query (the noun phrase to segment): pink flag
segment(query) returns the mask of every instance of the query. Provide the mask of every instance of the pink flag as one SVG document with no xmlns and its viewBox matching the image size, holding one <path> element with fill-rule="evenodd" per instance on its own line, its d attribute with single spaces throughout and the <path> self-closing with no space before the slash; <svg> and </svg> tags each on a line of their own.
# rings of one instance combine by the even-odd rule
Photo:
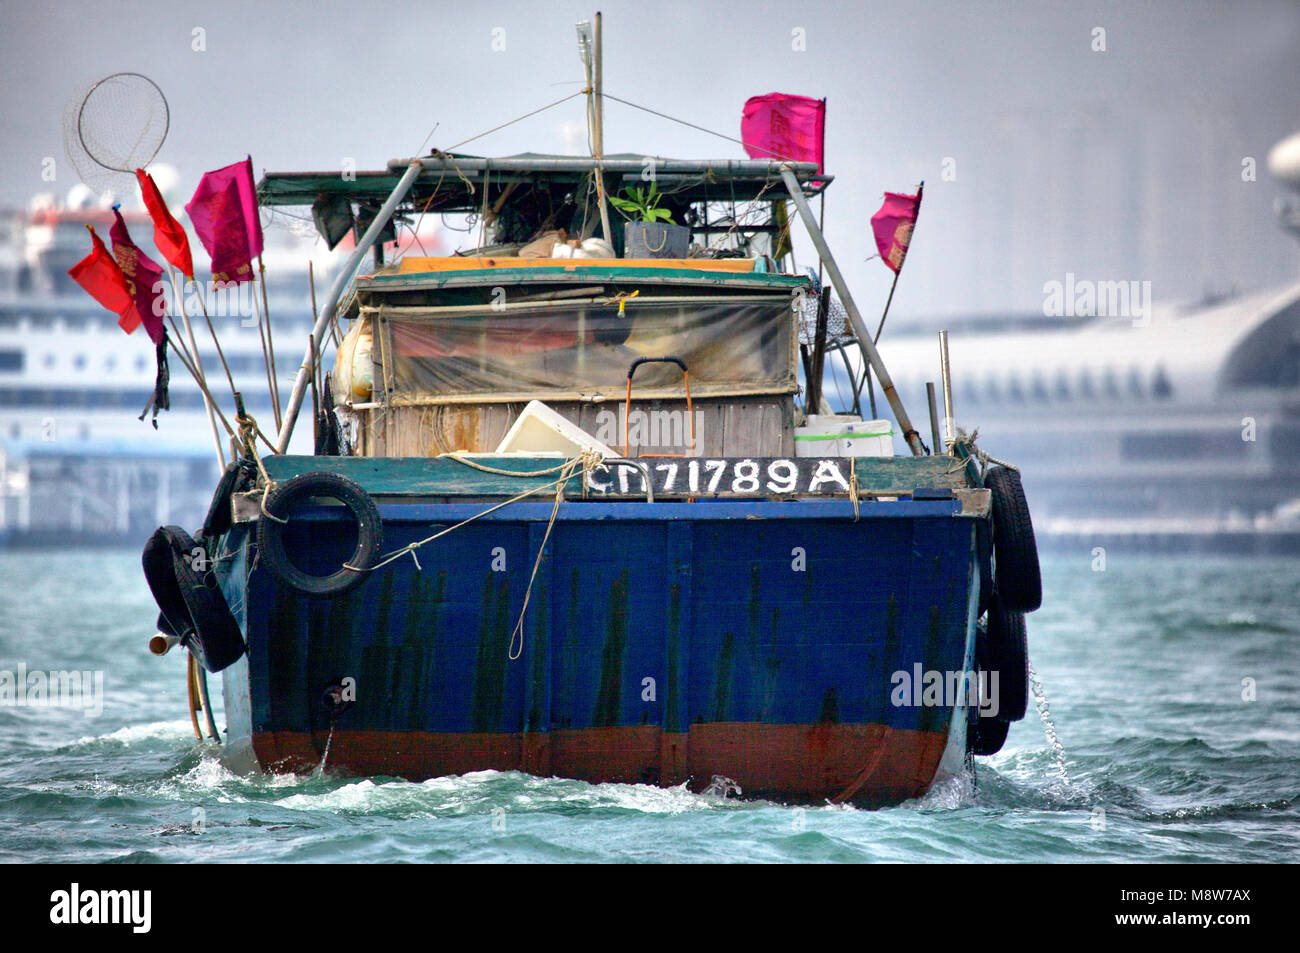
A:
<svg viewBox="0 0 1300 953">
<path fill-rule="evenodd" d="M 257 205 L 251 158 L 205 174 L 186 210 L 203 245 L 211 257 L 213 280 L 217 283 L 250 281 L 253 277 L 251 261 L 262 252 L 263 239 Z"/>
<path fill-rule="evenodd" d="M 882 259 L 896 274 L 900 272 L 907 253 L 922 199 L 923 187 L 922 182 L 916 195 L 885 192 L 884 201 L 879 211 L 872 216 L 871 221 L 878 249 Z"/>
<path fill-rule="evenodd" d="M 132 242 L 119 209 L 114 207 L 115 221 L 110 230 L 115 258 L 126 280 L 128 289 L 149 336 L 156 346 L 163 338 L 166 301 L 162 289 L 162 269 Z"/>
<path fill-rule="evenodd" d="M 825 101 L 801 96 L 774 93 L 747 99 L 743 110 L 740 135 L 746 151 L 751 158 L 784 160 L 817 163 L 818 171 L 823 171 Z"/>
</svg>

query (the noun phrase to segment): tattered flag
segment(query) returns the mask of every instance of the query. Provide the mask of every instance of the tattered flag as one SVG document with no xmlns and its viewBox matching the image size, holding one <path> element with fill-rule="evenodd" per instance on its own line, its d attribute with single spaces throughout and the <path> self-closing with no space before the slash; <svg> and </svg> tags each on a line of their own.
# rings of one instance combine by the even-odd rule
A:
<svg viewBox="0 0 1300 953">
<path fill-rule="evenodd" d="M 167 303 L 163 290 L 162 269 L 132 241 L 119 209 L 114 207 L 115 221 L 110 230 L 115 258 L 123 274 L 140 318 L 143 322 L 150 339 L 157 345 L 162 341 Z"/>
<path fill-rule="evenodd" d="M 871 221 L 877 245 L 881 258 L 895 273 L 899 273 L 906 257 L 922 198 L 923 182 L 915 195 L 885 192 L 882 207 L 872 216 Z"/>
</svg>

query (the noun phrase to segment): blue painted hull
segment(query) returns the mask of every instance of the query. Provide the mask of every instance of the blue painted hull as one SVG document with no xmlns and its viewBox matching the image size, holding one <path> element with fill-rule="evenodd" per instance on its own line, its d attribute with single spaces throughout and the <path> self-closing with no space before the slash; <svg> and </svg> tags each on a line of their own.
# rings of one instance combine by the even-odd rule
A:
<svg viewBox="0 0 1300 953">
<path fill-rule="evenodd" d="M 335 599 L 311 599 L 289 590 L 256 561 L 252 524 L 238 524 L 224 540 L 223 589 L 248 642 L 248 655 L 224 674 L 231 739 L 248 741 L 264 767 L 298 769 L 320 761 L 332 718 L 320 701 L 323 688 L 351 678 L 356 702 L 336 718 L 328 763 L 335 769 L 421 778 L 484 768 L 513 768 L 589 779 L 708 784 L 714 774 L 731 778 L 748 794 L 794 801 L 844 800 L 874 805 L 924 793 L 944 764 L 961 761 L 965 735 L 965 699 L 948 697 L 933 705 L 898 699 L 898 673 L 966 673 L 972 668 L 979 581 L 975 519 L 962 516 L 958 500 L 904 500 L 866 503 L 856 523 L 848 501 L 571 502 L 562 506 L 533 581 L 521 632 L 514 631 L 552 510 L 551 503 L 518 502 L 455 530 L 409 555 L 373 573 L 360 587 Z M 303 567 L 326 574 L 348 557 L 353 544 L 336 509 L 319 506 L 287 526 L 288 550 Z M 391 551 L 483 511 L 481 503 L 383 505 L 384 551 Z"/>
</svg>

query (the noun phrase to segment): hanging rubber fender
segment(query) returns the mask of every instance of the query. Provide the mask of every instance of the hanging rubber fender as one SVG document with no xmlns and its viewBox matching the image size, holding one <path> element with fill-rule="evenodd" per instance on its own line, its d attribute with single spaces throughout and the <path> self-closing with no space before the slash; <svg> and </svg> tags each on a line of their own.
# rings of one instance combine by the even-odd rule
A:
<svg viewBox="0 0 1300 953">
<path fill-rule="evenodd" d="M 235 491 L 244 489 L 253 483 L 253 465 L 246 460 L 227 465 L 212 498 L 201 532 L 201 537 L 205 539 L 214 539 L 228 532 L 232 527 L 231 499 Z"/>
<path fill-rule="evenodd" d="M 987 756 L 998 753 L 1004 745 L 1009 731 L 1010 721 L 1002 717 L 1003 691 L 999 674 L 998 696 L 999 706 L 999 715 L 984 717 L 979 706 L 968 707 L 966 743 L 968 755 Z M 994 667 L 990 655 L 988 624 L 981 620 L 977 625 L 975 659 L 975 668 L 981 684 L 991 690 L 993 684 L 988 674 Z"/>
<path fill-rule="evenodd" d="M 1019 473 L 1011 468 L 995 466 L 984 475 L 985 488 L 991 489 L 996 592 L 1003 607 L 1024 612 L 1034 611 L 1041 606 L 1042 590 L 1040 567 L 1033 528 Z"/>
<path fill-rule="evenodd" d="M 978 563 L 980 588 L 977 617 L 985 616 L 992 604 L 994 587 L 992 561 L 992 528 L 989 520 L 981 520 L 977 527 L 977 543 L 976 552 Z"/>
<path fill-rule="evenodd" d="M 142 564 L 147 581 L 160 611 L 158 626 L 160 631 L 177 637 L 208 672 L 219 672 L 240 658 L 246 649 L 241 632 L 211 571 L 206 550 L 177 525 L 158 528 L 147 543 L 142 554 Z"/>
<path fill-rule="evenodd" d="M 986 653 L 981 661 L 984 672 L 998 672 L 998 711 L 996 718 L 1009 722 L 1021 720 L 1027 711 L 1029 694 L 1027 631 L 1024 613 L 1004 607 L 999 598 L 995 598 L 988 615 Z"/>
<path fill-rule="evenodd" d="M 315 471 L 298 475 L 278 485 L 269 493 L 265 502 L 266 511 L 282 520 L 287 518 L 297 503 L 315 497 L 336 499 L 347 508 L 357 525 L 357 544 L 354 551 L 337 570 L 328 575 L 316 575 L 299 568 L 290 558 L 286 550 L 284 535 L 285 523 L 263 516 L 258 522 L 258 544 L 261 561 L 281 583 L 309 596 L 332 597 L 346 593 L 364 581 L 370 569 L 377 563 L 382 543 L 382 523 L 377 507 L 362 487 L 345 477 L 321 471 Z"/>
<path fill-rule="evenodd" d="M 973 711 L 967 725 L 967 750 L 969 754 L 977 756 L 988 756 L 998 753 L 1004 745 L 1009 729 L 1009 723 L 997 718 L 988 718 L 980 717 L 977 711 Z"/>
<path fill-rule="evenodd" d="M 985 756 L 996 754 L 1003 747 L 1009 728 L 1009 723 L 996 717 L 981 717 L 979 706 L 969 706 L 967 712 L 967 751 L 968 755 Z M 981 620 L 977 625 L 976 635 L 975 666 L 977 677 L 988 678 L 981 673 L 989 671 L 987 622 Z"/>
</svg>

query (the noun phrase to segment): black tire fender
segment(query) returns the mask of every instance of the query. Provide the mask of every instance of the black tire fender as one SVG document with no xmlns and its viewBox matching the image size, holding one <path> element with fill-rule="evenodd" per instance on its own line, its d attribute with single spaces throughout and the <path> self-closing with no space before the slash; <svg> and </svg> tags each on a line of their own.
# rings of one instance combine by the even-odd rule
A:
<svg viewBox="0 0 1300 953">
<path fill-rule="evenodd" d="M 1027 629 L 1024 613 L 1006 608 L 996 598 L 988 614 L 986 657 L 981 660 L 983 670 L 989 673 L 989 685 L 992 690 L 992 672 L 998 674 L 998 711 L 995 719 L 1011 722 L 1021 720 L 1027 712 L 1029 693 Z"/>
<path fill-rule="evenodd" d="M 992 495 L 993 543 L 996 591 L 1000 602 L 1004 608 L 1025 612 L 1032 612 L 1041 606 L 1042 598 L 1041 572 L 1032 522 L 1019 473 L 1007 467 L 994 466 L 985 473 L 984 483 Z"/>
<path fill-rule="evenodd" d="M 362 583 L 378 560 L 382 542 L 382 522 L 375 503 L 360 485 L 340 475 L 321 471 L 313 471 L 295 476 L 273 488 L 265 500 L 265 511 L 280 519 L 259 518 L 257 534 L 260 560 L 281 583 L 309 596 L 332 597 L 344 594 Z M 357 525 L 357 545 L 351 556 L 333 573 L 321 576 L 304 571 L 292 562 L 285 547 L 283 520 L 290 514 L 295 504 L 313 497 L 335 498 L 347 508 Z"/>
<path fill-rule="evenodd" d="M 967 729 L 967 750 L 969 754 L 977 756 L 988 756 L 998 753 L 1004 746 L 1009 729 L 1009 723 L 997 718 L 986 718 L 980 717 L 977 710 L 972 710 Z"/>
<path fill-rule="evenodd" d="M 242 634 L 210 569 L 206 550 L 180 527 L 166 526 L 158 529 L 147 543 L 142 554 L 142 564 L 147 581 L 160 611 L 158 626 L 160 630 L 177 637 L 208 672 L 217 673 L 235 662 L 246 650 Z"/>
</svg>

